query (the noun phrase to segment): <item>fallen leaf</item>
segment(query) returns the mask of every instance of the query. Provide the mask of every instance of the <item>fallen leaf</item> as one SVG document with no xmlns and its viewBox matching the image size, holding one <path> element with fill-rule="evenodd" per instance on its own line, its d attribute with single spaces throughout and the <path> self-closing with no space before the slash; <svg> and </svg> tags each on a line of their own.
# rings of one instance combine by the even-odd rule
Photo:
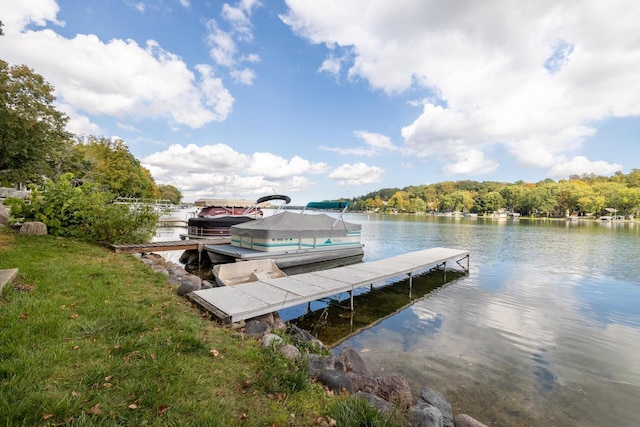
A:
<svg viewBox="0 0 640 427">
<path fill-rule="evenodd" d="M 211 349 L 209 353 L 210 353 L 210 355 L 214 357 L 218 357 L 219 353 L 216 349 Z"/>
<path fill-rule="evenodd" d="M 42 420 L 47 420 L 53 417 L 55 415 L 48 413 L 47 414 L 43 414 L 42 418 L 44 419 Z"/>
<path fill-rule="evenodd" d="M 23 312 L 24 313 L 21 313 L 19 317 L 25 319 L 23 318 L 27 318 L 29 316 L 28 314 Z"/>
<path fill-rule="evenodd" d="M 80 393 L 75 391 L 72 391 L 71 396 L 75 398 L 76 398 L 80 396 Z"/>
<path fill-rule="evenodd" d="M 138 406 L 134 403 L 135 404 L 131 404 L 127 407 L 132 410 L 133 410 L 137 409 Z"/>
<path fill-rule="evenodd" d="M 77 345 L 76 345 L 72 347 L 72 350 L 77 350 L 81 347 Z"/>
<path fill-rule="evenodd" d="M 100 415 L 104 412 L 99 408 L 99 403 L 98 403 L 92 407 L 89 411 L 90 414 L 95 415 Z"/>
<path fill-rule="evenodd" d="M 158 413 L 161 415 L 165 413 L 170 407 L 167 405 L 160 405 L 158 408 Z"/>
<path fill-rule="evenodd" d="M 70 317 L 71 319 L 75 319 L 78 318 L 78 314 L 76 313 L 72 314 Z"/>
</svg>

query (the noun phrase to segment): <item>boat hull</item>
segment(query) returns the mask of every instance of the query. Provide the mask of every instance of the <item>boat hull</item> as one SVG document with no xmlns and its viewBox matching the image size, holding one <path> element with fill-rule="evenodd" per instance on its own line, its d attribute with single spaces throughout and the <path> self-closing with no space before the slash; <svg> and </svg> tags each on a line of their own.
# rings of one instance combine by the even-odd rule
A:
<svg viewBox="0 0 640 427">
<path fill-rule="evenodd" d="M 364 251 L 362 244 L 348 246 L 324 248 L 278 251 L 259 251 L 248 248 L 243 248 L 231 245 L 205 245 L 204 248 L 213 264 L 217 264 L 233 262 L 240 262 L 250 260 L 273 259 L 277 267 L 289 274 L 298 274 L 302 272 L 312 271 L 357 263 L 363 261 Z"/>
</svg>

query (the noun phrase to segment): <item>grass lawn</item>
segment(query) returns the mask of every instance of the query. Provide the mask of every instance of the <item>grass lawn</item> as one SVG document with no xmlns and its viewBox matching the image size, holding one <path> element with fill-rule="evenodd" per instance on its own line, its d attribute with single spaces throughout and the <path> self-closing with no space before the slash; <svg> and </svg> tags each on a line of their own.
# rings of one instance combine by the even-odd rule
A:
<svg viewBox="0 0 640 427">
<path fill-rule="evenodd" d="M 0 228 L 0 269 L 19 268 L 19 274 L 14 283 L 6 286 L 0 299 L 0 425 L 112 425 L 135 426 L 195 425 L 210 426 L 259 425 L 314 425 L 337 400 L 312 381 L 301 390 L 274 392 L 263 387 L 260 380 L 265 374 L 265 360 L 274 361 L 256 341 L 207 319 L 184 298 L 177 296 L 162 274 L 155 273 L 131 255 L 113 253 L 102 247 L 79 241 L 48 236 L 25 236 L 16 234 L 8 228 Z"/>
</svg>

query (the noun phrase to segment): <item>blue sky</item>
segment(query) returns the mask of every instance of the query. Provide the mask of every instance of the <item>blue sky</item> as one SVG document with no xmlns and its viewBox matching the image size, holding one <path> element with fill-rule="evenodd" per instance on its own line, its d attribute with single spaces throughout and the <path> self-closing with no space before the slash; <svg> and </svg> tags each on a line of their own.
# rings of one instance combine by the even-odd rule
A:
<svg viewBox="0 0 640 427">
<path fill-rule="evenodd" d="M 1 0 L 0 10 L 5 36 L 0 38 L 0 58 L 12 64 L 26 64 L 56 87 L 57 106 L 70 117 L 69 130 L 78 134 L 121 138 L 160 184 L 173 184 L 183 192 L 186 202 L 206 197 L 255 199 L 273 191 L 291 196 L 295 205 L 317 200 L 359 196 L 381 188 L 426 184 L 449 180 L 539 181 L 546 178 L 561 179 L 581 173 L 611 174 L 640 167 L 640 45 L 637 39 L 640 3 L 633 0 L 560 0 L 523 3 L 518 1 L 354 0 L 244 0 L 232 2 L 183 0 L 33 0 L 26 2 Z"/>
</svg>

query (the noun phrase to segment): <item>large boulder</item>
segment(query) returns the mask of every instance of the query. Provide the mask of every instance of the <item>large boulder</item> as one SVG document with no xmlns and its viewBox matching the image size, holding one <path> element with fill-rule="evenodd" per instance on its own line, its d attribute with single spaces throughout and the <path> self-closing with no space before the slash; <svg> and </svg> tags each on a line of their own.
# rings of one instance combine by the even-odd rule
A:
<svg viewBox="0 0 640 427">
<path fill-rule="evenodd" d="M 452 408 L 451 405 L 441 393 L 435 390 L 425 387 L 421 392 L 413 408 L 414 414 L 414 418 L 417 418 L 421 415 L 431 415 L 433 412 L 431 407 L 436 408 L 442 415 L 443 427 L 455 427 Z M 431 425 L 429 424 L 417 424 L 420 425 Z"/>
<path fill-rule="evenodd" d="M 356 351 L 348 346 L 342 347 L 342 349 L 340 354 L 338 358 L 344 366 L 346 372 L 353 372 L 365 375 L 372 375 L 371 369 L 368 365 Z"/>
<path fill-rule="evenodd" d="M 409 383 L 405 377 L 399 374 L 391 374 L 377 378 L 378 388 L 377 395 L 387 401 L 404 410 L 408 409 L 412 404 L 413 398 Z"/>
<path fill-rule="evenodd" d="M 24 222 L 19 230 L 19 234 L 36 235 L 47 235 L 48 233 L 47 227 L 44 223 L 40 222 Z"/>
</svg>

